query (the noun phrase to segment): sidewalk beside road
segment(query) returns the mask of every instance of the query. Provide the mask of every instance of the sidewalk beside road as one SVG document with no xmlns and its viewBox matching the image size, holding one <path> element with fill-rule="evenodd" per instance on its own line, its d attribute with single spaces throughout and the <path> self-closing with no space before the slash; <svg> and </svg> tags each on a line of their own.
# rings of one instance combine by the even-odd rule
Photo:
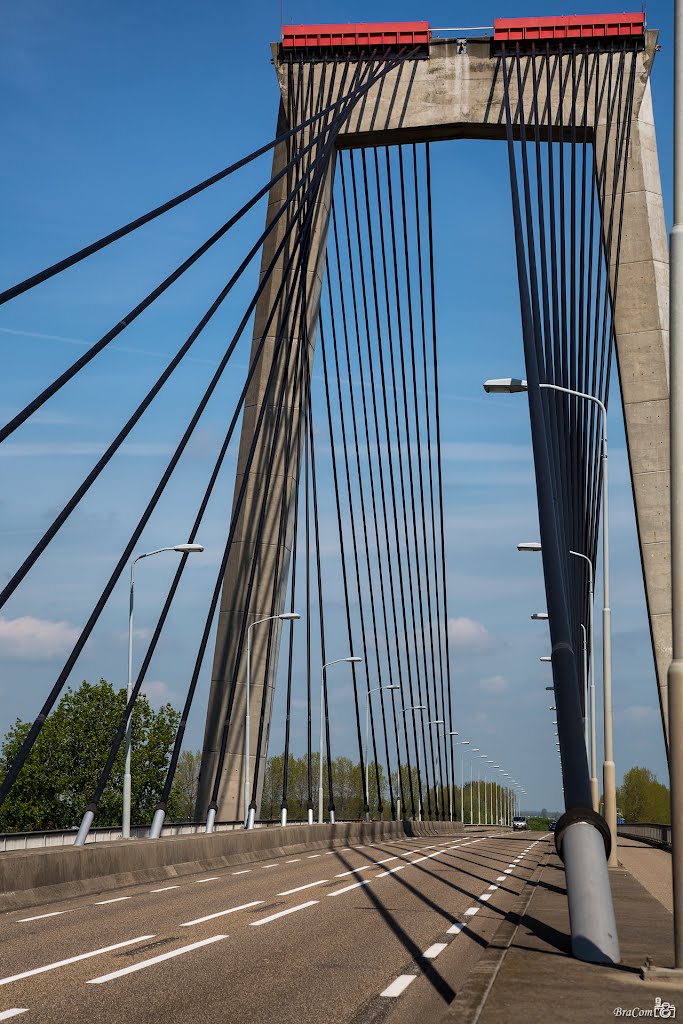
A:
<svg viewBox="0 0 683 1024">
<path fill-rule="evenodd" d="M 618 967 L 604 967 L 581 962 L 572 958 L 564 870 L 551 838 L 547 841 L 547 853 L 512 912 L 507 917 L 442 1020 L 442 1024 L 508 1024 L 513 1019 L 535 1024 L 552 1020 L 554 1024 L 609 1021 L 634 1008 L 650 1011 L 647 1015 L 653 1018 L 656 998 L 677 1006 L 683 1016 L 683 986 L 641 981 L 640 970 L 648 958 L 658 966 L 673 966 L 672 914 L 624 866 L 610 871 L 622 960 Z M 637 863 L 637 870 L 642 874 L 648 859 L 637 851 L 627 852 L 623 862 Z"/>
</svg>

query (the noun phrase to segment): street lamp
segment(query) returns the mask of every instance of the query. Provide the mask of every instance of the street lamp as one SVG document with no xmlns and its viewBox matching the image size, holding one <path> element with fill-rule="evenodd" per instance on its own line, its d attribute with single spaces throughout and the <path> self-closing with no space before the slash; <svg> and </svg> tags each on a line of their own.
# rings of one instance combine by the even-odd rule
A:
<svg viewBox="0 0 683 1024">
<path fill-rule="evenodd" d="M 582 559 L 587 563 L 588 571 L 589 597 L 589 615 L 588 632 L 590 645 L 588 655 L 590 666 L 590 717 L 591 725 L 590 748 L 591 788 L 593 810 L 599 812 L 599 798 L 597 773 L 596 731 L 595 712 L 595 675 L 594 652 L 594 627 L 593 623 L 594 607 L 594 581 L 592 560 L 586 555 L 580 552 L 570 550 L 570 555 Z"/>
<path fill-rule="evenodd" d="M 390 684 L 385 686 L 380 686 L 366 690 L 366 719 L 365 742 L 365 784 L 366 794 L 369 794 L 369 695 L 383 689 L 389 691 L 401 690 L 399 684 Z M 400 774 L 400 765 L 399 767 L 399 776 Z M 366 817 L 368 816 L 368 812 L 366 812 Z M 378 793 L 378 800 L 380 795 Z"/>
<path fill-rule="evenodd" d="M 351 655 L 346 657 L 333 660 L 322 665 L 321 672 L 320 711 L 320 729 L 319 742 L 320 752 L 319 775 L 318 810 L 318 823 L 323 824 L 323 723 L 324 701 L 324 682 L 326 669 L 332 665 L 343 663 L 362 663 L 363 658 Z M 308 825 L 313 824 L 313 811 L 311 807 L 308 810 Z M 334 825 L 334 810 L 330 807 L 330 823 Z M 366 789 L 366 800 L 367 798 L 367 787 Z"/>
<path fill-rule="evenodd" d="M 539 660 L 543 663 L 552 663 L 552 657 L 550 656 L 541 656 Z"/>
<path fill-rule="evenodd" d="M 449 809 L 450 821 L 453 822 L 453 792 L 455 785 L 454 755 L 453 752 L 453 741 L 452 737 L 459 735 L 459 731 L 449 731 L 448 735 L 451 739 L 450 750 L 450 758 L 451 766 L 449 792 Z"/>
<path fill-rule="evenodd" d="M 537 612 L 531 614 L 531 619 L 535 621 L 548 621 L 549 617 L 547 612 Z"/>
<path fill-rule="evenodd" d="M 615 868 L 618 864 L 616 818 L 616 785 L 613 749 L 612 698 L 611 608 L 610 603 L 609 536 L 608 440 L 607 435 L 607 409 L 603 402 L 596 396 L 552 383 L 539 383 L 539 388 L 552 390 L 593 403 L 598 406 L 601 416 L 602 503 L 603 507 L 603 611 L 602 615 L 603 671 L 604 758 L 603 763 L 604 815 L 610 831 L 611 843 L 608 865 Z M 527 381 L 509 378 L 485 382 L 484 387 L 486 392 L 513 393 L 529 390 Z M 680 943 L 683 948 L 683 932 Z"/>
<path fill-rule="evenodd" d="M 463 827 L 465 823 L 464 806 L 464 786 L 465 782 L 464 777 L 464 751 L 461 749 L 461 818 Z M 470 741 L 462 741 L 456 742 L 455 746 L 460 745 L 462 747 L 466 745 L 470 745 Z"/>
<path fill-rule="evenodd" d="M 134 603 L 134 569 L 137 562 L 145 558 L 162 553 L 172 551 L 183 554 L 200 553 L 205 549 L 201 544 L 193 543 L 186 543 L 161 548 L 138 555 L 131 561 L 130 568 L 128 639 L 127 705 L 132 695 L 133 627 Z M 132 781 L 131 776 L 132 715 L 132 710 L 127 719 L 125 738 L 125 765 L 124 770 L 123 795 L 122 838 L 130 838 L 131 800 Z M 85 835 L 91 825 L 88 821 Z"/>
<path fill-rule="evenodd" d="M 438 820 L 439 814 L 439 787 L 441 790 L 442 804 L 443 802 L 443 780 L 441 776 L 441 765 L 439 762 L 439 781 L 437 786 L 436 776 L 434 780 L 435 788 L 435 808 Z M 445 720 L 441 719 L 437 719 L 428 722 L 428 726 L 440 726 L 445 725 Z"/>
<path fill-rule="evenodd" d="M 418 779 L 418 821 L 422 822 L 422 803 L 421 792 L 420 771 L 422 734 L 421 736 L 421 729 L 418 733 L 417 763 Z M 401 714 L 405 714 L 411 711 L 417 711 L 422 712 L 428 709 L 426 705 L 413 705 L 399 710 Z"/>
<path fill-rule="evenodd" d="M 251 629 L 260 624 L 276 620 L 293 622 L 300 619 L 300 614 L 292 612 L 264 617 L 250 624 L 247 630 L 247 665 L 246 688 L 245 731 L 244 811 L 244 829 L 252 829 L 254 824 L 256 805 L 249 800 L 249 768 L 250 746 L 250 700 L 251 678 Z M 211 808 L 207 822 L 207 832 L 213 831 L 213 827 L 216 811 Z M 286 824 L 286 809 L 281 809 L 281 825 Z"/>
<path fill-rule="evenodd" d="M 479 752 L 481 748 L 472 748 L 470 752 L 470 824 L 473 825 L 473 754 Z"/>
</svg>

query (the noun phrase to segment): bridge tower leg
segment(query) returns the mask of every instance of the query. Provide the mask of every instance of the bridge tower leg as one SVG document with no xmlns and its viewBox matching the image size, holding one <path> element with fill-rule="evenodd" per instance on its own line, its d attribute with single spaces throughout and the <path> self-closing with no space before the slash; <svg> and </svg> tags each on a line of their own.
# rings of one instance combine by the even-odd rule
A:
<svg viewBox="0 0 683 1024">
<path fill-rule="evenodd" d="M 290 559 L 293 505 L 297 495 L 296 458 L 285 464 L 286 433 L 283 425 L 276 440 L 275 459 L 268 493 L 263 532 L 259 541 L 256 536 L 263 491 L 263 476 L 275 428 L 277 398 L 270 395 L 224 575 L 202 755 L 196 818 L 205 821 L 213 787 L 223 727 L 232 689 L 234 696 L 216 816 L 218 820 L 242 820 L 247 815 L 243 797 L 244 783 L 246 664 L 244 655 L 233 678 L 243 620 L 250 569 L 256 546 L 258 559 L 247 622 L 284 612 Z M 280 623 L 264 624 L 251 633 L 251 712 L 249 780 L 254 779 L 261 706 L 265 694 L 265 715 L 256 806 L 260 803 L 278 657 Z M 332 157 L 320 189 L 307 268 L 307 309 L 309 356 L 312 360 L 324 264 L 334 162 Z M 245 399 L 233 503 L 233 513 L 261 408 L 264 404 L 266 384 L 272 366 L 279 322 L 277 315 L 267 330 L 266 341 Z M 256 306 L 251 360 L 261 340 L 286 266 L 288 249 L 286 245 Z M 269 192 L 267 223 L 276 215 L 286 201 L 291 185 L 286 174 Z M 286 229 L 287 213 L 264 243 L 261 266 L 262 276 L 272 259 Z M 291 359 L 289 392 L 284 397 L 283 422 L 294 412 L 291 446 L 296 444 L 296 427 L 299 405 L 294 390 L 294 363 Z M 286 143 L 274 150 L 272 174 L 273 178 L 289 160 Z M 278 535 L 283 491 L 287 505 L 287 527 L 281 544 Z M 277 130 L 280 135 L 288 129 L 285 100 L 280 105 Z M 286 101 L 287 80 L 274 49 L 282 92 Z M 298 342 L 293 331 L 285 336 L 285 347 L 295 352 Z M 272 629 L 270 657 L 267 642 Z M 272 608 L 274 589 L 277 597 Z"/>
</svg>

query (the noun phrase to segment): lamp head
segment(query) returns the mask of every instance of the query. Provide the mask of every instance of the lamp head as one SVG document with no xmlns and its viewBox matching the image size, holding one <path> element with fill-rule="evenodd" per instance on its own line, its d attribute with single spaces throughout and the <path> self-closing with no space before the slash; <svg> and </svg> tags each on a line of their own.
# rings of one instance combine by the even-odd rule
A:
<svg viewBox="0 0 683 1024">
<path fill-rule="evenodd" d="M 517 544 L 517 550 L 523 552 L 538 552 L 542 551 L 542 546 L 540 542 L 521 542 Z"/>
<path fill-rule="evenodd" d="M 552 657 L 550 656 L 542 656 L 540 659 L 541 662 L 547 663 L 551 663 L 552 661 Z"/>
<path fill-rule="evenodd" d="M 546 621 L 550 618 L 547 612 L 537 612 L 531 614 L 531 619 L 535 621 Z"/>
<path fill-rule="evenodd" d="M 298 621 L 301 617 L 299 613 L 291 612 L 289 613 L 283 613 L 278 615 L 278 619 L 282 621 Z"/>
<path fill-rule="evenodd" d="M 342 660 L 351 663 L 360 663 L 364 660 L 360 657 L 356 656 L 350 656 Z"/>
<path fill-rule="evenodd" d="M 204 551 L 204 545 L 192 543 L 173 545 L 173 550 L 177 552 L 186 554 L 193 553 L 200 553 Z"/>
<path fill-rule="evenodd" d="M 523 392 L 528 390 L 527 380 L 512 378 L 500 378 L 498 379 L 491 379 L 484 382 L 483 386 L 486 393 L 503 393 L 507 394 Z"/>
</svg>

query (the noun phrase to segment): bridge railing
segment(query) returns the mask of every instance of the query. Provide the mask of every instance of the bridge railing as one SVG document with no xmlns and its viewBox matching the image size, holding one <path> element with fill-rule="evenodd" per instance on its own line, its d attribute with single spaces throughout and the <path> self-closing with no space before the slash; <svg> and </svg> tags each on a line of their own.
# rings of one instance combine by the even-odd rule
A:
<svg viewBox="0 0 683 1024">
<path fill-rule="evenodd" d="M 53 847 L 72 844 L 78 831 L 77 825 L 72 828 L 64 830 L 47 830 L 21 833 L 17 832 L 0 834 L 0 853 L 26 849 Z M 203 832 L 206 826 L 206 822 L 186 822 L 188 823 L 166 824 L 162 829 L 162 837 L 197 834 Z M 92 828 L 89 833 L 87 843 L 100 842 L 111 842 L 122 838 L 121 826 L 106 827 Z M 241 821 L 215 822 L 215 831 L 230 831 L 243 828 L 245 824 Z M 131 826 L 130 832 L 133 839 L 143 839 L 148 837 L 150 825 Z M 279 820 L 255 821 L 255 827 L 267 827 L 281 824 Z"/>
<path fill-rule="evenodd" d="M 665 848 L 671 849 L 671 826 L 667 824 L 655 823 L 627 823 L 618 826 L 617 832 L 619 836 L 640 840 Z"/>
</svg>

